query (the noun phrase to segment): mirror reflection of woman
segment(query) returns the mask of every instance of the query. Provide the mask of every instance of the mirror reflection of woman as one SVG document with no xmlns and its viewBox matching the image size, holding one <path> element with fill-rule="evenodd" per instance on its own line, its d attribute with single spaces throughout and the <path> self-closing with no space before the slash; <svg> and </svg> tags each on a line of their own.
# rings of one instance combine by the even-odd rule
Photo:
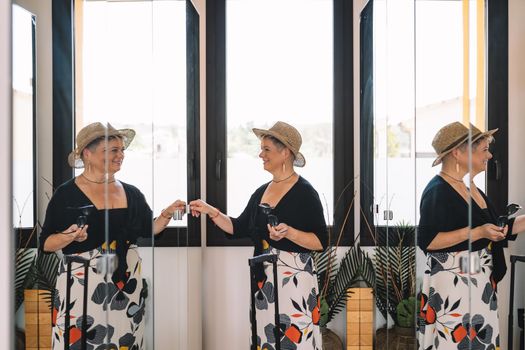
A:
<svg viewBox="0 0 525 350">
<path fill-rule="evenodd" d="M 428 184 L 422 194 L 418 235 L 418 245 L 426 254 L 426 269 L 423 281 L 418 339 L 420 349 L 469 349 L 496 349 L 500 347 L 497 302 L 497 284 L 504 276 L 506 267 L 503 249 L 508 241 L 516 239 L 516 234 L 525 230 L 525 215 L 509 220 L 508 225 L 501 227 L 496 225 L 499 216 L 490 200 L 473 182 L 473 178 L 486 170 L 487 164 L 492 157 L 489 146 L 497 129 L 483 132 L 471 124 L 469 141 L 469 129 L 458 121 L 442 127 L 434 138 L 432 144 L 438 156 L 432 166 L 441 165 L 441 171 Z M 480 270 L 472 273 L 470 277 L 461 267 L 461 259 L 469 257 L 469 235 L 471 239 L 472 257 L 479 258 Z M 470 186 L 466 186 L 463 180 L 470 170 Z M 469 226 L 469 203 L 471 216 L 471 226 Z"/>
<path fill-rule="evenodd" d="M 245 209 L 239 217 L 233 219 L 200 199 L 189 203 L 193 215 L 207 214 L 214 224 L 233 238 L 251 237 L 255 247 L 254 255 L 269 253 L 278 254 L 278 291 L 281 328 L 281 349 L 311 350 L 322 349 L 322 342 L 318 324 L 320 315 L 316 271 L 311 251 L 323 250 L 327 243 L 327 231 L 322 206 L 317 193 L 308 181 L 295 172 L 294 166 L 301 167 L 305 165 L 305 158 L 299 151 L 302 141 L 300 134 L 294 127 L 283 122 L 278 122 L 268 130 L 252 129 L 261 142 L 261 151 L 259 156 L 263 162 L 264 169 L 272 175 L 272 181 L 264 184 L 253 193 Z M 257 335 L 257 349 L 273 349 L 275 345 L 274 328 L 274 299 L 273 272 L 270 265 L 258 269 L 256 273 L 257 290 L 255 296 Z M 270 215 L 280 222 L 273 227 Z"/>
<path fill-rule="evenodd" d="M 68 157 L 69 166 L 85 169 L 80 175 L 58 187 L 50 200 L 40 238 L 40 246 L 44 252 L 55 252 L 60 250 L 65 254 L 75 254 L 89 260 L 87 323 L 87 338 L 88 348 L 104 347 L 108 338 L 112 348 L 145 349 L 143 341 L 145 305 L 147 287 L 141 276 L 141 261 L 136 244 L 138 237 L 150 237 L 163 231 L 175 210 L 184 210 L 185 202 L 178 200 L 171 204 L 154 220 L 149 206 L 139 189 L 116 179 L 115 175 L 122 167 L 125 151 L 136 135 L 133 129 L 115 129 L 110 124 L 92 123 L 80 130 L 76 139 L 77 147 Z M 81 335 L 84 270 L 80 264 L 72 263 L 70 339 L 71 348 L 79 348 Z M 66 265 L 63 260 L 59 266 L 56 288 L 56 295 L 53 302 L 53 350 L 64 349 L 66 280 Z M 106 275 L 97 273 L 97 261 L 105 253 L 115 253 L 118 260 L 116 271 Z M 79 227 L 79 216 L 85 216 L 83 227 Z M 106 242 L 106 224 L 109 238 Z"/>
</svg>

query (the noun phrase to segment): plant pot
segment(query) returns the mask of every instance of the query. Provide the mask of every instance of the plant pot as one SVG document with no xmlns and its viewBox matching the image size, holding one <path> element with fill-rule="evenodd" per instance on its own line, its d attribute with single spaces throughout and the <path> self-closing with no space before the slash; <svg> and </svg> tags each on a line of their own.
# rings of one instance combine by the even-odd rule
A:
<svg viewBox="0 0 525 350">
<path fill-rule="evenodd" d="M 340 338 L 332 331 L 326 327 L 321 327 L 322 340 L 323 344 L 323 350 L 344 350 L 344 347 L 342 342 Z"/>
<path fill-rule="evenodd" d="M 415 328 L 408 328 L 395 326 L 392 328 L 387 330 L 386 328 L 379 329 L 376 333 L 376 339 L 375 344 L 377 349 L 400 350 L 416 350 L 416 333 Z"/>
<path fill-rule="evenodd" d="M 25 341 L 26 349 L 50 349 L 52 337 L 51 334 L 52 329 L 51 318 L 51 307 L 48 301 L 42 296 L 47 292 L 44 290 L 24 290 L 25 322 Z"/>
</svg>

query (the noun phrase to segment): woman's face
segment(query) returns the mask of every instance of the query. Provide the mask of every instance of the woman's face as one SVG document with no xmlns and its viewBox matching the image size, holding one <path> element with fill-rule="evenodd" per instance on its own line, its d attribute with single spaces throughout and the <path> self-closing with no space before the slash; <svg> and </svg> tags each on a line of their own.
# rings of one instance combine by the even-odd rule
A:
<svg viewBox="0 0 525 350">
<path fill-rule="evenodd" d="M 485 138 L 480 141 L 476 146 L 472 148 L 472 168 L 471 172 L 472 176 L 474 176 L 486 170 L 488 161 L 493 157 L 489 150 L 489 141 Z M 469 162 L 468 148 L 464 148 L 466 149 L 461 153 L 461 162 L 464 166 L 467 171 L 469 170 L 468 162 Z"/>
<path fill-rule="evenodd" d="M 473 176 L 486 170 L 488 161 L 493 157 L 489 150 L 489 141 L 486 139 L 482 139 L 478 144 L 472 151 L 472 168 Z"/>
<path fill-rule="evenodd" d="M 282 171 L 282 166 L 286 159 L 287 153 L 285 148 L 280 149 L 273 141 L 267 138 L 263 138 L 261 141 L 261 151 L 258 156 L 263 160 L 263 165 L 265 170 L 271 173 L 278 171 Z"/>
<path fill-rule="evenodd" d="M 123 140 L 120 138 L 113 138 L 108 141 L 102 140 L 96 147 L 94 152 L 92 152 L 87 148 L 85 152 L 85 162 L 91 167 L 98 172 L 103 173 L 105 172 L 106 160 L 106 156 L 108 163 L 108 174 L 114 174 L 120 170 L 125 156 L 124 154 L 125 148 Z"/>
</svg>

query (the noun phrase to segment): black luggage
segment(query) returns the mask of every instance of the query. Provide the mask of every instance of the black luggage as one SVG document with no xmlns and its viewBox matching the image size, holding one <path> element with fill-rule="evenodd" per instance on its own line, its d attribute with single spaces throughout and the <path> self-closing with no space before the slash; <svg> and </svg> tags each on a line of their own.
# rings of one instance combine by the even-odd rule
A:
<svg viewBox="0 0 525 350">
<path fill-rule="evenodd" d="M 278 258 L 277 254 L 263 254 L 249 259 L 251 286 L 251 306 L 250 317 L 252 333 L 251 340 L 251 350 L 257 350 L 257 325 L 256 318 L 255 295 L 258 289 L 255 270 L 258 264 L 271 263 L 273 267 L 274 293 L 275 307 L 275 321 L 274 334 L 276 342 L 275 343 L 275 350 L 281 350 L 280 341 L 280 332 L 279 311 L 278 288 L 277 263 Z"/>
<path fill-rule="evenodd" d="M 88 272 L 90 260 L 88 260 L 76 255 L 66 255 L 64 257 L 67 267 L 67 282 L 66 293 L 65 322 L 64 345 L 65 350 L 70 350 L 70 310 L 71 312 L 70 304 L 71 284 L 72 286 L 71 275 L 71 266 L 73 262 L 81 264 L 84 266 L 84 281 L 83 304 L 82 318 L 81 341 L 81 350 L 87 350 L 87 344 L 86 334 L 87 330 L 87 312 L 88 290 Z"/>
<path fill-rule="evenodd" d="M 511 263 L 511 273 L 510 296 L 509 308 L 508 323 L 508 349 L 511 350 L 513 349 L 513 334 L 514 320 L 513 318 L 514 298 L 515 270 L 515 266 L 516 262 L 525 262 L 525 256 L 521 256 L 511 255 L 510 259 Z M 523 348 L 524 341 L 523 337 L 523 333 L 522 331 L 521 342 L 521 348 Z"/>
</svg>

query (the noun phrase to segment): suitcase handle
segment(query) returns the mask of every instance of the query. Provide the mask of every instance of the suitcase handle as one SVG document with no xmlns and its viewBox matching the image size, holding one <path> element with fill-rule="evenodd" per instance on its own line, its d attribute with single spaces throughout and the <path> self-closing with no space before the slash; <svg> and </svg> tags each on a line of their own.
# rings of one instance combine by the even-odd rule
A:
<svg viewBox="0 0 525 350">
<path fill-rule="evenodd" d="M 510 255 L 511 266 L 511 270 L 510 293 L 509 311 L 508 318 L 508 343 L 507 345 L 509 350 L 513 350 L 513 332 L 514 322 L 513 318 L 514 300 L 514 292 L 515 286 L 514 288 L 515 276 L 515 262 L 525 262 L 525 256 Z"/>
<path fill-rule="evenodd" d="M 259 263 L 267 262 L 272 263 L 276 263 L 278 259 L 278 258 L 277 254 L 263 254 L 250 258 L 249 259 L 249 265 L 252 267 Z"/>
<path fill-rule="evenodd" d="M 70 284 L 71 277 L 72 263 L 75 262 L 83 265 L 84 269 L 84 283 L 82 326 L 81 335 L 81 350 L 87 350 L 87 340 L 86 336 L 87 330 L 87 310 L 88 276 L 90 260 L 77 255 L 65 255 L 64 260 L 67 266 L 66 298 L 65 317 L 64 346 L 65 350 L 70 350 L 70 306 L 71 282 Z"/>
</svg>

